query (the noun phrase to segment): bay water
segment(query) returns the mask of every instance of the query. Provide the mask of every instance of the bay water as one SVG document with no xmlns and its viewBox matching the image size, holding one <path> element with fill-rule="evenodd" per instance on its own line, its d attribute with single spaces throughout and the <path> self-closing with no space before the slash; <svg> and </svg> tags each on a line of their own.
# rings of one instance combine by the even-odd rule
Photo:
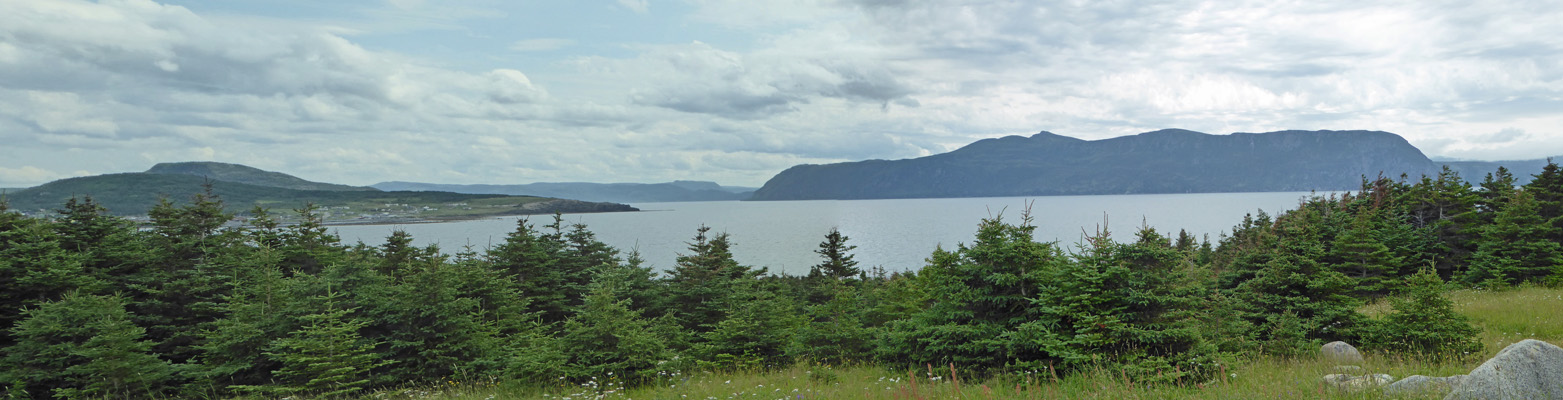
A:
<svg viewBox="0 0 1563 400">
<path fill-rule="evenodd" d="M 848 244 L 858 246 L 852 253 L 863 269 L 879 266 L 891 271 L 919 270 L 937 246 L 953 250 L 959 243 L 972 243 L 980 220 L 997 216 L 1016 224 L 1029 206 L 1037 241 L 1055 241 L 1066 250 L 1073 250 L 1086 236 L 1105 226 L 1117 241 L 1130 241 L 1142 226 L 1150 226 L 1173 238 L 1180 229 L 1215 243 L 1247 214 L 1263 210 L 1273 215 L 1296 207 L 1310 192 L 1266 192 L 1262 193 L 1220 193 L 1022 197 L 861 200 L 672 202 L 631 204 L 644 211 L 620 213 L 566 214 L 565 224 L 583 223 L 603 242 L 624 252 L 638 251 L 649 265 L 663 271 L 672 268 L 678 255 L 689 253 L 688 244 L 702 225 L 731 236 L 734 257 L 739 263 L 791 274 L 804 274 L 822 259 L 814 252 L 828 231 L 835 227 L 850 238 Z M 344 242 L 380 245 L 395 229 L 409 232 L 418 246 L 436 245 L 448 254 L 469 246 L 479 252 L 502 243 L 523 217 L 536 228 L 551 223 L 553 216 L 540 215 L 419 224 L 332 226 Z"/>
</svg>

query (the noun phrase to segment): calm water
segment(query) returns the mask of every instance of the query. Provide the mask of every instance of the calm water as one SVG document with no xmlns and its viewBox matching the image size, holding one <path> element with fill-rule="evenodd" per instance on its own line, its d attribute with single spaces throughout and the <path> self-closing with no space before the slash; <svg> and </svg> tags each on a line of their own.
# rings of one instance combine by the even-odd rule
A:
<svg viewBox="0 0 1563 400">
<path fill-rule="evenodd" d="M 1273 214 L 1295 207 L 1307 192 L 1175 194 L 931 199 L 644 203 L 633 204 L 644 212 L 565 215 L 567 223 L 585 223 L 602 241 L 623 251 L 637 248 L 649 264 L 663 270 L 672 267 L 677 254 L 687 252 L 687 244 L 702 224 L 731 235 L 734 255 L 739 262 L 794 274 L 804 273 L 820 259 L 813 251 L 832 226 L 840 229 L 857 248 L 854 253 L 861 267 L 882 266 L 892 271 L 920 268 L 937 245 L 952 249 L 959 243 L 971 243 L 980 219 L 1001 213 L 1007 221 L 1017 221 L 1029 201 L 1038 228 L 1034 236 L 1040 241 L 1056 241 L 1068 248 L 1081 241 L 1084 232 L 1092 232 L 1106 220 L 1114 238 L 1128 241 L 1140 226 L 1147 224 L 1173 236 L 1180 228 L 1198 236 L 1208 234 L 1212 242 L 1239 222 L 1244 215 L 1262 209 Z M 418 246 L 435 244 L 448 253 L 469 245 L 480 251 L 503 242 L 505 235 L 514 230 L 518 216 L 429 224 L 350 226 L 333 227 L 345 243 L 360 241 L 378 246 L 396 228 L 412 234 Z M 552 216 L 532 216 L 529 220 L 535 225 L 547 224 Z"/>
</svg>

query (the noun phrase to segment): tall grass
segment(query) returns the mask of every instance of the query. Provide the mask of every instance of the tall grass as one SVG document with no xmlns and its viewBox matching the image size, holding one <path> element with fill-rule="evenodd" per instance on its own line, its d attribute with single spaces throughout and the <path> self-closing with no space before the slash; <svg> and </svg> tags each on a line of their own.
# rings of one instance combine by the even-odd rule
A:
<svg viewBox="0 0 1563 400">
<path fill-rule="evenodd" d="M 1352 393 L 1334 389 L 1320 381 L 1325 374 L 1338 373 L 1334 365 L 1312 358 L 1257 357 L 1238 361 L 1210 382 L 1190 382 L 1178 385 L 1145 385 L 1136 383 L 1118 371 L 1103 368 L 1060 378 L 1047 373 L 997 377 L 978 382 L 957 381 L 949 365 L 896 370 L 873 366 L 836 367 L 817 365 L 798 365 L 787 369 L 762 372 L 710 372 L 678 377 L 660 385 L 626 389 L 610 376 L 585 385 L 507 387 L 486 382 L 470 384 L 452 383 L 434 387 L 376 393 L 373 398 L 420 398 L 462 400 L 523 399 L 554 400 L 612 399 L 687 399 L 706 400 L 729 399 L 854 399 L 877 400 L 948 399 L 1236 399 L 1377 399 L 1386 397 L 1376 389 Z M 1563 345 L 1563 290 L 1538 287 L 1523 287 L 1505 291 L 1458 290 L 1448 294 L 1458 310 L 1483 329 L 1484 355 L 1463 360 L 1428 361 L 1396 354 L 1367 354 L 1361 370 L 1350 373 L 1382 373 L 1401 378 L 1412 375 L 1447 376 L 1467 373 L 1505 346 L 1529 338 Z M 1382 315 L 1388 307 L 1373 304 L 1363 310 L 1372 317 Z"/>
</svg>

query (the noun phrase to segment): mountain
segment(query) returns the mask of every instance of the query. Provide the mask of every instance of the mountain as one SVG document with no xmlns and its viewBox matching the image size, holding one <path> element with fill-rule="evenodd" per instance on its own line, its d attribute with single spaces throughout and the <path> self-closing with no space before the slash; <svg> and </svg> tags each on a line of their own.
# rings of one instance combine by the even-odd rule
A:
<svg viewBox="0 0 1563 400">
<path fill-rule="evenodd" d="M 379 191 L 374 188 L 315 182 L 278 172 L 267 171 L 243 165 L 217 162 L 178 162 L 174 163 L 158 163 L 144 173 L 151 174 L 166 174 L 199 176 L 221 181 L 249 184 L 251 185 L 301 190 L 342 191 Z"/>
<path fill-rule="evenodd" d="M 382 190 L 435 190 L 462 193 L 524 195 L 566 198 L 589 201 L 629 203 L 742 200 L 748 198 L 754 189 L 722 186 L 713 182 L 695 181 L 680 181 L 650 184 L 634 183 L 587 183 L 577 182 L 520 184 L 516 185 L 458 184 L 440 184 L 392 181 L 374 184 L 370 186 Z"/>
<path fill-rule="evenodd" d="M 193 174 L 144 172 L 111 174 L 63 179 L 35 187 L 7 193 L 6 197 L 12 209 L 23 211 L 45 211 L 59 208 L 71 197 L 88 196 L 117 215 L 143 215 L 163 198 L 179 203 L 204 190 L 203 185 L 210 184 L 213 193 L 221 198 L 230 212 L 243 212 L 257 206 L 268 208 L 281 215 L 311 203 L 322 207 L 334 217 L 327 219 L 336 222 L 394 222 L 424 219 L 449 219 L 499 215 L 539 214 L 589 212 L 637 211 L 628 205 L 528 196 L 515 196 L 491 194 L 468 194 L 432 191 L 328 190 L 302 190 L 226 181 Z M 324 187 L 351 187 L 342 185 L 320 184 Z"/>
<path fill-rule="evenodd" d="M 1289 131 L 1215 135 L 1173 128 L 1128 136 L 1090 141 L 1043 132 L 1029 137 L 1014 136 L 981 140 L 947 153 L 905 160 L 874 160 L 821 165 L 798 165 L 781 172 L 754 193 L 752 200 L 849 199 L 1184 193 L 1334 190 L 1357 190 L 1363 177 L 1435 174 L 1442 168 L 1400 136 L 1382 131 Z M 1504 162 L 1449 162 L 1464 178 L 1477 180 Z M 1539 172 L 1540 168 L 1511 168 L 1517 177 Z M 1514 166 L 1531 166 L 1527 160 Z"/>
</svg>

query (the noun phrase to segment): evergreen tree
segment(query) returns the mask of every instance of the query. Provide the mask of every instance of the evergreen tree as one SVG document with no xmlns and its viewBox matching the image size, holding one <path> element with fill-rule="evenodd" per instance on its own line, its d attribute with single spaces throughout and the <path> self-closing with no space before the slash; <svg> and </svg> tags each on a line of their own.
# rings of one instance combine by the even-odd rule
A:
<svg viewBox="0 0 1563 400">
<path fill-rule="evenodd" d="M 516 230 L 508 235 L 504 243 L 488 251 L 487 257 L 497 270 L 514 280 L 521 295 L 530 301 L 529 311 L 540 312 L 544 321 L 551 323 L 566 320 L 572 308 L 572 300 L 578 297 L 579 287 L 572 283 L 575 278 L 566 266 L 562 265 L 565 244 L 557 234 L 545 234 L 534 229 L 526 219 L 519 219 Z"/>
<path fill-rule="evenodd" d="M 187 392 L 194 396 L 230 396 L 234 389 L 268 384 L 277 378 L 272 374 L 281 368 L 281 363 L 264 355 L 270 344 L 287 336 L 297 328 L 297 320 L 289 315 L 290 303 L 303 303 L 292 298 L 296 289 L 291 286 L 297 282 L 286 279 L 281 263 L 282 254 L 269 247 L 263 246 L 246 261 L 252 264 L 232 276 L 218 309 L 223 315 L 202 331 L 197 347 L 200 351 L 194 362 L 199 368 L 193 368 L 186 374 L 192 382 Z"/>
<path fill-rule="evenodd" d="M 1116 366 L 1139 382 L 1154 381 L 1171 382 L 1183 379 L 1205 379 L 1212 374 L 1216 347 L 1203 342 L 1199 334 L 1196 308 L 1203 297 L 1203 287 L 1192 280 L 1183 253 L 1172 247 L 1167 239 L 1149 227 L 1144 227 L 1133 244 L 1114 243 L 1105 230 L 1089 238 L 1073 261 L 1050 271 L 1035 300 L 1037 318 L 1020 326 L 1012 336 L 1020 345 L 1040 347 L 1048 359 L 1017 360 L 1015 368 L 1041 370 L 1057 359 L 1061 367 L 1071 369 Z"/>
<path fill-rule="evenodd" d="M 1389 247 L 1375 238 L 1375 232 L 1370 221 L 1375 218 L 1376 212 L 1366 211 L 1360 214 L 1343 233 L 1337 236 L 1331 246 L 1332 258 L 1341 261 L 1336 266 L 1336 270 L 1356 280 L 1354 292 L 1361 296 L 1380 295 L 1387 293 L 1395 280 L 1395 274 L 1400 268 L 1401 258 L 1395 256 Z"/>
<path fill-rule="evenodd" d="M 824 291 L 830 295 L 824 303 L 808 307 L 806 315 L 807 323 L 800 327 L 797 333 L 794 347 L 790 352 L 796 358 L 834 365 L 871 361 L 874 332 L 862 322 L 865 302 L 858 288 L 834 281 L 824 281 Z"/>
<path fill-rule="evenodd" d="M 1563 264 L 1563 245 L 1548 239 L 1558 230 L 1542 219 L 1538 212 L 1540 205 L 1529 191 L 1521 191 L 1513 196 L 1494 217 L 1493 223 L 1482 230 L 1481 237 L 1469 266 L 1460 278 L 1465 284 L 1501 287 L 1527 281 L 1542 279 L 1553 273 L 1555 268 Z"/>
<path fill-rule="evenodd" d="M 1430 268 L 1408 277 L 1397 298 L 1391 299 L 1392 311 L 1378 328 L 1369 345 L 1386 351 L 1433 359 L 1464 358 L 1480 355 L 1483 345 L 1478 335 L 1482 329 L 1470 325 L 1467 317 L 1455 311 L 1452 302 L 1443 295 L 1444 283 Z"/>
<path fill-rule="evenodd" d="M 774 280 L 761 280 L 747 279 L 732 282 L 730 293 L 720 301 L 726 310 L 724 317 L 699 335 L 700 341 L 695 345 L 694 352 L 708 367 L 747 369 L 784 367 L 793 364 L 788 349 L 800 324 L 806 322 L 796 312 L 797 306 L 786 297 L 778 295 L 779 288 Z"/>
<path fill-rule="evenodd" d="M 856 267 L 858 262 L 853 260 L 854 256 L 850 252 L 858 247 L 846 244 L 848 237 L 844 235 L 836 228 L 832 228 L 830 232 L 826 234 L 824 241 L 819 244 L 819 249 L 815 250 L 824 260 L 810 269 L 809 277 L 821 277 L 839 280 L 859 277 L 863 272 Z"/>
<path fill-rule="evenodd" d="M 284 393 L 336 398 L 352 395 L 369 385 L 368 373 L 373 369 L 390 363 L 373 350 L 376 345 L 363 339 L 359 333 L 369 322 L 351 316 L 357 307 L 345 307 L 341 304 L 345 299 L 341 293 L 328 287 L 325 293 L 310 299 L 320 308 L 317 312 L 300 317 L 301 326 L 288 337 L 273 342 L 267 355 L 283 366 L 274 374 L 281 382 L 281 387 L 260 389 Z"/>
<path fill-rule="evenodd" d="M 1035 227 L 1027 213 L 1019 225 L 1005 224 L 1000 217 L 983 220 L 979 225 L 976 242 L 969 247 L 962 243 L 953 253 L 937 248 L 916 276 L 928 306 L 908 318 L 889 322 L 877 348 L 882 359 L 893 364 L 953 364 L 976 370 L 989 370 L 1001 367 L 1012 360 L 1037 360 L 1045 357 L 1039 346 L 1020 344 L 1005 336 L 1019 325 L 1034 319 L 1032 299 L 1050 271 L 1066 260 L 1054 244 L 1034 242 L 1032 235 Z"/>
<path fill-rule="evenodd" d="M 1536 212 L 1541 222 L 1547 225 L 1550 231 L 1546 238 L 1556 243 L 1563 243 L 1563 170 L 1550 158 L 1540 174 L 1535 175 L 1533 180 L 1524 186 L 1524 191 L 1530 193 L 1534 198 L 1537 208 Z"/>
<path fill-rule="evenodd" d="M 149 352 L 152 344 L 144 338 L 145 330 L 133 324 L 121 298 L 117 296 L 103 296 L 72 293 L 57 301 L 42 304 L 37 308 L 24 311 L 24 319 L 10 331 L 17 341 L 5 350 L 3 379 L 22 385 L 11 389 L 16 396 L 18 388 L 34 396 L 49 394 L 65 398 L 85 397 L 121 399 L 158 397 L 171 378 L 172 367 Z"/>
<path fill-rule="evenodd" d="M 415 256 L 401 261 L 395 271 L 404 276 L 390 288 L 388 303 L 377 306 L 372 314 L 375 330 L 383 332 L 380 337 L 385 341 L 386 359 L 395 363 L 379 374 L 381 379 L 397 382 L 410 382 L 434 380 L 465 374 L 476 374 L 476 363 L 499 348 L 498 327 L 485 316 L 482 302 L 485 298 L 465 291 L 469 285 L 479 289 L 497 284 L 468 280 L 473 279 L 505 279 L 499 276 L 487 276 L 448 263 L 432 247 L 414 252 Z"/>
<path fill-rule="evenodd" d="M 28 218 L 15 213 L 0 211 L 0 328 L 8 329 L 22 318 L 22 310 L 49 301 L 57 300 L 66 293 L 77 290 L 95 291 L 101 288 L 101 283 L 84 272 L 80 254 L 62 250 L 52 225 L 44 220 Z M 11 344 L 10 335 L 0 335 L 0 347 Z"/>
<path fill-rule="evenodd" d="M 567 359 L 563 377 L 573 382 L 585 382 L 591 380 L 637 384 L 646 382 L 655 377 L 660 365 L 674 356 L 666 346 L 667 340 L 657 333 L 665 330 L 657 325 L 673 325 L 671 321 L 646 319 L 630 308 L 629 301 L 620 299 L 609 285 L 594 285 L 580 312 L 565 322 L 558 340 L 559 352 Z"/>
<path fill-rule="evenodd" d="M 343 261 L 345 256 L 340 238 L 329 233 L 317 206 L 311 203 L 294 210 L 298 222 L 276 231 L 276 239 L 280 244 L 274 247 L 283 255 L 282 263 L 295 273 L 306 274 L 317 274 L 328 265 Z"/>
<path fill-rule="evenodd" d="M 1516 179 L 1507 168 L 1501 166 L 1493 173 L 1489 173 L 1480 184 L 1481 190 L 1479 194 L 1478 209 L 1489 216 L 1501 210 L 1501 206 L 1509 200 L 1517 190 Z"/>
<path fill-rule="evenodd" d="M 709 227 L 701 225 L 694 240 L 688 244 L 690 253 L 678 255 L 674 268 L 669 273 L 669 300 L 672 305 L 672 312 L 683 327 L 692 332 L 702 333 L 710 331 L 715 324 L 725 319 L 729 311 L 727 300 L 735 291 L 740 281 L 756 279 L 758 274 L 734 260 L 730 248 L 730 238 L 724 232 L 708 239 Z"/>
<path fill-rule="evenodd" d="M 1239 315 L 1253 327 L 1252 340 L 1266 344 L 1266 351 L 1305 348 L 1320 340 L 1356 340 L 1369 322 L 1356 310 L 1361 304 L 1361 300 L 1351 296 L 1354 282 L 1348 276 L 1319 261 L 1325 258 L 1326 248 L 1320 226 L 1310 221 L 1319 221 L 1302 214 L 1318 211 L 1311 208 L 1299 208 L 1296 212 L 1287 214 L 1272 223 L 1268 216 L 1262 214 L 1258 219 L 1248 220 L 1233 231 L 1234 235 L 1223 243 L 1217 263 L 1225 263 L 1219 285 L 1238 309 Z M 1277 340 L 1292 334 L 1307 343 L 1287 343 L 1283 346 L 1274 345 Z M 1294 317 L 1295 321 L 1285 321 L 1286 314 Z M 1271 329 L 1284 326 L 1289 330 Z"/>
</svg>

